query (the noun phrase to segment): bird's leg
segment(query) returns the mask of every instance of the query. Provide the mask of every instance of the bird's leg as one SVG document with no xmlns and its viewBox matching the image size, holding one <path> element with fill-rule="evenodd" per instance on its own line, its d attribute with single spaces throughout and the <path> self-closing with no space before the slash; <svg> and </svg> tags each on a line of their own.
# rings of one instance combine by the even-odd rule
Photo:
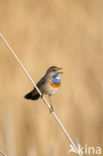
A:
<svg viewBox="0 0 103 156">
<path fill-rule="evenodd" d="M 51 108 L 50 107 L 50 112 L 51 114 L 53 110 L 54 112 L 51 100 L 50 95 L 49 96 L 49 100 Z"/>
</svg>

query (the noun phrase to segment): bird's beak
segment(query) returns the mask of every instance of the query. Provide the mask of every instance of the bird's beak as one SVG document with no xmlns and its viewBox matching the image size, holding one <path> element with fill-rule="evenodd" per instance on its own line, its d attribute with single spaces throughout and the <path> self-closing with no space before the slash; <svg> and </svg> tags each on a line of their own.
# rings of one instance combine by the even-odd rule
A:
<svg viewBox="0 0 103 156">
<path fill-rule="evenodd" d="M 56 72 L 60 74 L 63 74 L 63 72 L 59 71 L 63 68 L 57 68 Z"/>
</svg>

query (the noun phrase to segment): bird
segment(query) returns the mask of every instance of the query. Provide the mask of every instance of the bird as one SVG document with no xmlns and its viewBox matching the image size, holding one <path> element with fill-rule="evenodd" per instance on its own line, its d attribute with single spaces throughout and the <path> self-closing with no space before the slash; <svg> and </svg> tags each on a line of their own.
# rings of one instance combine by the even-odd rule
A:
<svg viewBox="0 0 103 156">
<path fill-rule="evenodd" d="M 51 66 L 46 72 L 44 76 L 39 80 L 37 84 L 36 84 L 40 91 L 41 91 L 42 95 L 43 98 L 43 94 L 45 94 L 49 96 L 50 106 L 51 104 L 50 112 L 54 111 L 53 110 L 53 107 L 51 102 L 51 98 L 50 97 L 55 94 L 56 94 L 56 93 L 59 89 L 61 85 L 61 81 L 60 74 L 64 73 L 60 71 L 62 70 L 60 69 L 63 69 L 55 66 Z M 38 92 L 34 86 L 34 89 L 25 95 L 24 98 L 31 100 L 38 100 L 41 96 Z"/>
</svg>

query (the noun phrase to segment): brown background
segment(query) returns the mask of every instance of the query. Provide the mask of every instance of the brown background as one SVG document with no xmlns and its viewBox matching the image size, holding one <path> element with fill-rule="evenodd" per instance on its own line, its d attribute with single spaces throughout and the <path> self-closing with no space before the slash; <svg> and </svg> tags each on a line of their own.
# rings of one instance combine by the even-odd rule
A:
<svg viewBox="0 0 103 156">
<path fill-rule="evenodd" d="M 103 150 L 103 42 L 103 1 L 101 0 L 44 0 L 0 0 L 0 30 L 24 65 L 36 83 L 43 75 L 49 66 L 55 65 L 63 68 L 64 73 L 62 76 L 62 85 L 60 90 L 52 99 L 55 112 L 58 115 L 64 126 L 69 133 L 73 140 L 79 138 L 81 145 L 94 146 L 94 147 L 101 146 Z M 69 142 L 46 107 L 42 100 L 36 101 L 26 101 L 23 97 L 27 92 L 31 90 L 33 86 L 19 66 L 1 39 L 0 42 L 0 148 L 8 154 L 8 156 L 61 156 L 76 155 L 73 153 L 69 153 Z"/>
</svg>

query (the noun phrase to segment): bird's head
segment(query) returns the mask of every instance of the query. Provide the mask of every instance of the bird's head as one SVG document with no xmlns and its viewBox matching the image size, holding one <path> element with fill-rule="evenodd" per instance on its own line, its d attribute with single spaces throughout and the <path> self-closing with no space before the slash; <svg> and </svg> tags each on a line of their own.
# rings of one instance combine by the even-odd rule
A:
<svg viewBox="0 0 103 156">
<path fill-rule="evenodd" d="M 47 70 L 46 75 L 49 75 L 49 77 L 57 77 L 61 74 L 64 73 L 59 70 L 63 69 L 55 66 L 53 66 L 51 67 Z"/>
</svg>

